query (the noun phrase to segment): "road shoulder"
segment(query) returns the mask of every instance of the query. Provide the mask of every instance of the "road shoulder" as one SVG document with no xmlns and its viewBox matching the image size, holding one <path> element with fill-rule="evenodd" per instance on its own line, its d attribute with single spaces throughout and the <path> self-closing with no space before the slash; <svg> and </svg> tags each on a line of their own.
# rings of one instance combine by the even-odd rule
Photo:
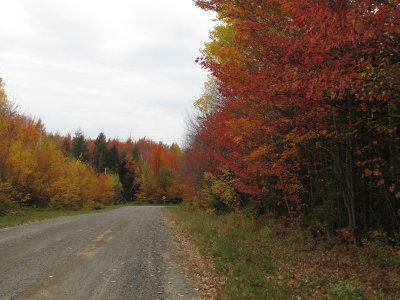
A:
<svg viewBox="0 0 400 300">
<path fill-rule="evenodd" d="M 224 285 L 224 279 L 217 276 L 216 271 L 211 259 L 202 255 L 194 240 L 182 227 L 170 211 L 164 208 L 163 211 L 164 218 L 166 222 L 166 226 L 168 231 L 173 238 L 173 241 L 176 245 L 177 252 L 175 254 L 175 259 L 180 269 L 184 270 L 184 275 L 195 287 L 195 289 L 199 291 L 199 296 L 198 300 L 213 300 L 217 299 L 218 290 Z"/>
</svg>

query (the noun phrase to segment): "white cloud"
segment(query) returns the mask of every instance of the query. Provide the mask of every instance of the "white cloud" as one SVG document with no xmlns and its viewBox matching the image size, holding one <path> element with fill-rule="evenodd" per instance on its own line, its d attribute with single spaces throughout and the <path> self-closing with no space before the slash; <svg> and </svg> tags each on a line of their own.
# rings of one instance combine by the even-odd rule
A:
<svg viewBox="0 0 400 300">
<path fill-rule="evenodd" d="M 212 27 L 213 15 L 196 8 L 191 0 L 115 0 L 111 1 L 87 0 L 3 0 L 0 16 L 0 76 L 6 81 L 6 88 L 11 98 L 27 113 L 42 119 L 48 130 L 64 133 L 73 132 L 80 127 L 87 134 L 94 137 L 102 130 L 109 137 L 127 138 L 130 134 L 134 138 L 145 136 L 170 143 L 175 140 L 179 142 L 184 134 L 184 116 L 201 92 L 205 73 L 194 61 L 199 54 L 198 50 L 208 38 L 208 32 Z"/>
</svg>

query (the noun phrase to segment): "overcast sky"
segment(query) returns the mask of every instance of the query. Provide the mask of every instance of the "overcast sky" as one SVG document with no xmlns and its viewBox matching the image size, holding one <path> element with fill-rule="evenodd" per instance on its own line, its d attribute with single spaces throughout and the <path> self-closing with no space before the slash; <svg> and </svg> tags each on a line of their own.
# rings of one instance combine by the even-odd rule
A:
<svg viewBox="0 0 400 300">
<path fill-rule="evenodd" d="M 65 134 L 81 128 L 87 136 L 95 138 L 101 130 L 110 138 L 117 137 L 123 140 L 131 136 L 135 139 L 145 136 L 152 139 L 170 144 L 174 141 L 181 142 L 184 136 L 186 113 L 192 109 L 192 103 L 201 93 L 206 74 L 194 61 L 213 27 L 213 15 L 194 6 L 191 0 L 0 0 L 0 76 L 4 79 L 9 99 L 18 105 L 23 113 L 42 119 L 48 131 Z"/>
</svg>

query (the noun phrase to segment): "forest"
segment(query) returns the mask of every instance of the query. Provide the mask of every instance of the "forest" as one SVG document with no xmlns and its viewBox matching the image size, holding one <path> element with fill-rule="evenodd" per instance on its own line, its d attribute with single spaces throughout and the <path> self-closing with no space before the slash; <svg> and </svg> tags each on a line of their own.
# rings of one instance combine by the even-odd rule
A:
<svg viewBox="0 0 400 300">
<path fill-rule="evenodd" d="M 176 171 L 183 156 L 177 143 L 169 146 L 143 138 L 137 141 L 129 140 L 122 142 L 117 139 L 109 139 L 101 132 L 96 139 L 87 138 L 81 130 L 77 130 L 74 136 L 69 135 L 65 136 L 46 132 L 45 127 L 41 121 L 20 114 L 15 106 L 8 100 L 4 90 L 4 82 L 0 82 L 0 216 L 11 215 L 21 207 L 26 207 L 79 210 L 84 209 L 100 209 L 106 205 L 136 201 L 159 202 L 180 202 L 180 195 L 176 188 Z"/>
<path fill-rule="evenodd" d="M 96 139 L 87 138 L 82 130 L 77 130 L 74 136 L 47 132 L 41 121 L 21 114 L 7 98 L 2 83 L 0 99 L 0 215 L 6 215 L 21 206 L 79 209 L 101 207 L 108 204 L 140 201 L 157 202 L 184 202 L 186 206 L 212 212 L 238 211 L 259 216 L 272 216 L 294 224 L 299 224 L 317 239 L 336 234 L 344 241 L 358 244 L 369 236 L 380 236 L 389 243 L 398 245 L 400 241 L 400 160 L 399 154 L 400 90 L 399 72 L 400 68 L 400 8 L 397 0 L 319 1 L 295 0 L 195 0 L 196 5 L 203 9 L 216 12 L 218 21 L 196 62 L 210 72 L 202 96 L 194 102 L 197 112 L 188 122 L 187 138 L 182 148 L 177 144 L 167 145 L 144 138 L 136 141 L 111 139 L 100 133 Z"/>
<path fill-rule="evenodd" d="M 160 207 L 126 207 L 114 211 L 116 216 L 124 210 L 133 212 L 125 217 L 130 227 L 145 220 L 149 227 L 140 226 L 140 241 L 147 247 L 139 269 L 147 265 L 148 257 L 156 257 L 155 247 L 162 247 L 159 258 L 164 260 L 164 238 L 168 230 L 180 247 L 173 256 L 181 260 L 173 269 L 184 268 L 190 278 L 200 279 L 196 291 L 209 299 L 399 299 L 400 277 L 400 0 L 192 0 L 197 7 L 216 16 L 209 38 L 193 61 L 208 74 L 201 94 L 186 100 L 194 104 L 194 112 L 187 118 L 185 142 L 168 144 L 145 138 L 124 140 L 104 135 L 107 128 L 99 128 L 97 137 L 85 135 L 85 127 L 67 135 L 48 131 L 40 119 L 26 115 L 7 97 L 4 80 L 0 78 L 0 222 L 0 228 L 48 218 L 47 212 L 62 215 L 83 214 L 130 205 L 155 204 Z M 25 214 L 46 212 L 42 217 L 7 223 L 9 218 L 24 217 Z M 163 228 L 162 239 L 146 244 L 144 238 L 156 238 L 155 232 Z M 98 235 L 101 239 L 121 232 L 109 229 Z M 136 242 L 133 234 L 117 241 Z M 177 106 L 164 99 L 169 109 Z"/>
<path fill-rule="evenodd" d="M 338 0 L 311 1 L 307 0 L 236 0 L 195 0 L 196 5 L 202 9 L 217 12 L 218 23 L 211 32 L 211 40 L 206 43 L 197 62 L 211 74 L 204 87 L 204 93 L 195 103 L 198 114 L 191 119 L 182 167 L 184 200 L 192 206 L 214 211 L 238 210 L 260 215 L 271 215 L 293 223 L 300 224 L 317 239 L 336 234 L 344 241 L 358 244 L 374 235 L 397 246 L 400 241 L 400 158 L 399 153 L 400 97 L 400 10 L 399 1 L 360 0 L 356 1 Z"/>
</svg>

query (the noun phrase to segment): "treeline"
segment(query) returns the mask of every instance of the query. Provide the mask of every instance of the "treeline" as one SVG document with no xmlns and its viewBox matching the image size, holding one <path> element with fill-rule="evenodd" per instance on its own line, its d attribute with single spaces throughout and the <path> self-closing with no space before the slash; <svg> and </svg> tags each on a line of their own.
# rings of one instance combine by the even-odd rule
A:
<svg viewBox="0 0 400 300">
<path fill-rule="evenodd" d="M 101 132 L 95 140 L 86 137 L 82 131 L 78 130 L 73 137 L 71 135 L 63 136 L 46 132 L 41 121 L 22 115 L 7 99 L 3 86 L 3 82 L 0 78 L 0 216 L 11 214 L 21 206 L 44 207 L 55 209 L 81 209 L 100 208 L 104 205 L 137 201 L 164 202 L 180 202 L 180 194 L 176 181 L 176 171 L 182 158 L 181 150 L 176 143 L 169 146 L 146 139 L 141 139 L 135 142 L 130 139 L 124 142 L 114 139 L 109 139 Z"/>
<path fill-rule="evenodd" d="M 13 209 L 23 206 L 75 209 L 88 209 L 100 205 L 108 204 L 114 202 L 116 182 L 106 176 L 99 175 L 85 162 L 64 155 L 60 148 L 56 137 L 47 133 L 43 125 L 40 121 L 19 114 L 16 108 L 8 101 L 3 88 L 3 83 L 0 78 L 0 216 L 11 213 Z"/>
<path fill-rule="evenodd" d="M 258 214 L 270 214 L 302 223 L 317 238 L 337 232 L 346 240 L 358 242 L 373 235 L 400 243 L 400 159 L 399 155 L 400 95 L 400 5 L 398 0 L 379 1 L 369 0 L 310 1 L 306 0 L 195 0 L 202 9 L 217 11 L 219 22 L 211 33 L 211 41 L 206 44 L 198 61 L 211 74 L 203 96 L 195 103 L 199 115 L 191 120 L 183 166 L 184 192 L 185 200 L 193 205 L 215 210 L 246 209 Z"/>
<path fill-rule="evenodd" d="M 123 142 L 117 139 L 107 139 L 104 133 L 101 132 L 95 140 L 86 137 L 82 131 L 78 130 L 73 137 L 69 135 L 65 137 L 58 136 L 59 144 L 64 154 L 91 165 L 96 172 L 113 176 L 118 179 L 121 185 L 120 197 L 119 201 L 128 202 L 138 201 L 155 202 L 180 202 L 181 198 L 177 180 L 178 176 L 178 168 L 182 159 L 182 153 L 180 148 L 175 142 L 171 146 L 161 143 L 157 143 L 151 140 L 144 138 L 134 141 L 129 138 Z"/>
</svg>

